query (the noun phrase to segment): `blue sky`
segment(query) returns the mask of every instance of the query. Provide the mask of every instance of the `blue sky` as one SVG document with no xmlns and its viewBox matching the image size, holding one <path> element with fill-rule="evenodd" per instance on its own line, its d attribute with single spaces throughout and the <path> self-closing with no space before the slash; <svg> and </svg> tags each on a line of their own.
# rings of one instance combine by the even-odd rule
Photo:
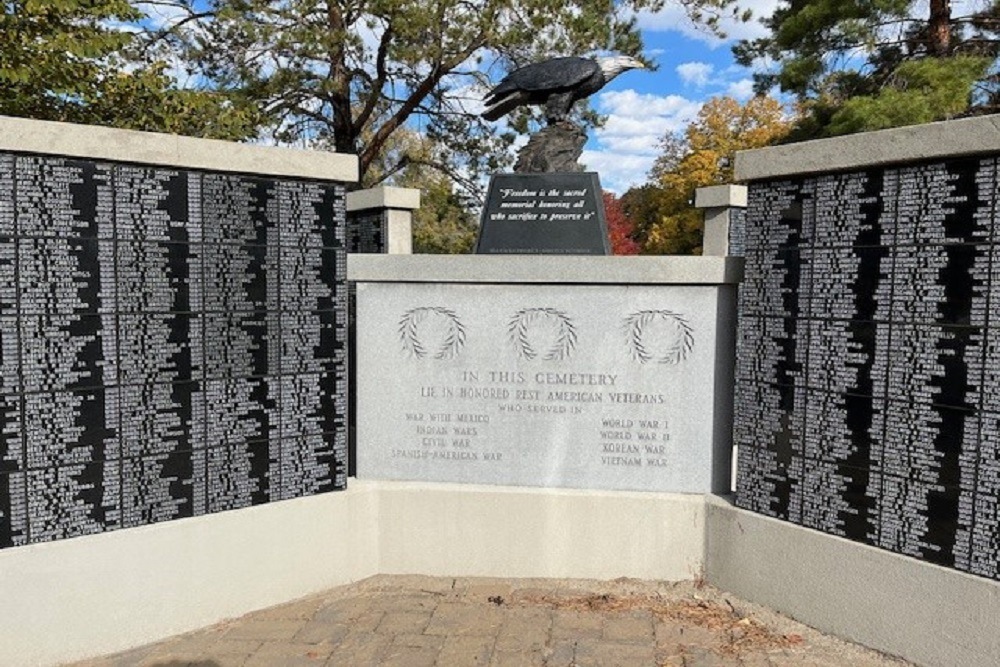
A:
<svg viewBox="0 0 1000 667">
<path fill-rule="evenodd" d="M 597 110 L 608 117 L 606 125 L 591 135 L 581 161 L 591 170 L 598 172 L 604 188 L 621 194 L 630 187 L 646 182 L 646 174 L 657 154 L 657 144 L 666 132 L 681 131 L 696 115 L 704 102 L 714 96 L 729 95 L 745 101 L 752 93 L 752 71 L 734 64 L 731 47 L 738 39 L 763 35 L 764 31 L 756 19 L 748 24 L 726 23 L 727 40 L 722 40 L 691 25 L 679 8 L 669 5 L 656 15 L 646 14 L 639 17 L 647 55 L 657 62 L 659 69 L 653 72 L 638 70 L 624 72 L 591 100 Z M 756 17 L 770 14 L 776 5 L 776 0 L 757 0 L 740 4 L 753 10 Z"/>
</svg>

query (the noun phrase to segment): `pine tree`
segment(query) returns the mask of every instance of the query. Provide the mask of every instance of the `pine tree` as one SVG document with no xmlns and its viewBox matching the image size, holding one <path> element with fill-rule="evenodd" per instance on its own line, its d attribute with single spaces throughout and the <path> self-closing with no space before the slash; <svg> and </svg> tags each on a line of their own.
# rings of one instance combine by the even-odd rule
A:
<svg viewBox="0 0 1000 667">
<path fill-rule="evenodd" d="M 788 138 L 795 140 L 946 119 L 968 113 L 994 112 L 1000 100 L 991 69 L 1000 51 L 1000 2 L 990 0 L 980 9 L 961 16 L 954 14 L 950 0 L 909 1 L 905 0 L 789 0 L 763 21 L 772 33 L 764 38 L 741 43 L 734 49 L 739 63 L 750 66 L 763 61 L 773 65 L 755 76 L 759 92 L 776 86 L 799 97 L 803 114 L 799 128 Z"/>
</svg>

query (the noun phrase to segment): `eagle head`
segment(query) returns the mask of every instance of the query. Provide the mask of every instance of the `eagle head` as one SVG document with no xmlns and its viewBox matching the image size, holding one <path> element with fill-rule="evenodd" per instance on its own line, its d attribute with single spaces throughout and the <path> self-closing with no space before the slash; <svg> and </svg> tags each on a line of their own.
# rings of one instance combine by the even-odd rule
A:
<svg viewBox="0 0 1000 667">
<path fill-rule="evenodd" d="M 630 69 L 645 68 L 644 64 L 636 58 L 625 55 L 618 55 L 609 57 L 600 57 L 596 59 L 601 69 L 606 81 L 610 81 L 624 71 Z"/>
</svg>

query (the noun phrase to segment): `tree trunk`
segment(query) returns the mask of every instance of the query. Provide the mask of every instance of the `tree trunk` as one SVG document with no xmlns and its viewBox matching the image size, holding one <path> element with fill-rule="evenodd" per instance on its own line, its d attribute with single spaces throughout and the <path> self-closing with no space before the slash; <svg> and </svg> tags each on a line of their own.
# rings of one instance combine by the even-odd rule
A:
<svg viewBox="0 0 1000 667">
<path fill-rule="evenodd" d="M 930 0 L 930 11 L 928 25 L 928 47 L 930 54 L 936 57 L 944 57 L 949 55 L 951 51 L 951 0 Z"/>
<path fill-rule="evenodd" d="M 336 42 L 328 55 L 329 77 L 333 83 L 330 98 L 332 116 L 331 120 L 335 150 L 340 153 L 358 154 L 357 141 L 358 134 L 354 129 L 350 90 L 351 81 L 343 46 Z M 327 21 L 329 29 L 333 35 L 347 35 L 347 29 L 339 2 L 330 1 L 327 10 Z"/>
</svg>

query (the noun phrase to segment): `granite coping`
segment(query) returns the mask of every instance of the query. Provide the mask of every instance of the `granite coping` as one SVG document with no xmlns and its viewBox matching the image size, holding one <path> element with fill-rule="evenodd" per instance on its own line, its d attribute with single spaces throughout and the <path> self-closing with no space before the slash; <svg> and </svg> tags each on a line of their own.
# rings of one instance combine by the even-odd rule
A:
<svg viewBox="0 0 1000 667">
<path fill-rule="evenodd" d="M 346 196 L 346 208 L 348 212 L 375 209 L 388 209 L 415 210 L 420 208 L 421 191 L 418 189 L 383 186 L 375 188 L 348 192 Z"/>
<path fill-rule="evenodd" d="M 349 254 L 348 259 L 348 280 L 362 282 L 503 283 L 571 284 L 636 284 L 711 285 L 736 284 L 742 279 L 743 259 L 733 257 L 669 256 L 625 256 L 418 255 Z"/>
<path fill-rule="evenodd" d="M 830 172 L 898 163 L 911 162 L 961 156 L 1000 153 L 1000 116 L 993 115 L 917 125 L 738 152 L 735 159 L 735 180 L 741 182 L 755 181 L 794 175 Z"/>
<path fill-rule="evenodd" d="M 718 185 L 696 188 L 694 208 L 728 208 L 733 207 L 746 208 L 748 203 L 748 195 L 746 186 L 738 185 Z"/>
<path fill-rule="evenodd" d="M 68 123 L 0 116 L 0 151 L 6 151 L 133 163 L 203 170 L 302 178 L 326 181 L 355 182 L 358 178 L 358 161 L 356 156 L 327 152 L 255 145 L 174 135 Z"/>
</svg>

